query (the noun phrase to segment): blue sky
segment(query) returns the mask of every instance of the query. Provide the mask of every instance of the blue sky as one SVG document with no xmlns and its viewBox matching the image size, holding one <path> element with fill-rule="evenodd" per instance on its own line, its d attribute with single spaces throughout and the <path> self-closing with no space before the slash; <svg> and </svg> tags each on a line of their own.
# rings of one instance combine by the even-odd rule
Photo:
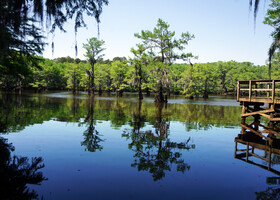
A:
<svg viewBox="0 0 280 200">
<path fill-rule="evenodd" d="M 254 25 L 253 12 L 249 12 L 249 0 L 164 0 L 109 0 L 109 5 L 104 7 L 101 18 L 100 31 L 100 38 L 105 41 L 105 58 L 111 59 L 117 56 L 131 56 L 130 49 L 140 42 L 133 34 L 144 30 L 152 30 L 159 17 L 170 24 L 170 29 L 175 31 L 178 36 L 183 32 L 189 32 L 195 35 L 195 39 L 190 42 L 185 51 L 190 52 L 198 56 L 197 62 L 209 62 L 234 60 L 239 61 L 248 61 L 258 65 L 266 64 L 267 56 L 267 52 L 272 40 L 270 35 L 273 29 L 269 26 L 262 23 L 270 1 L 261 1 L 255 28 Z M 55 47 L 53 56 L 50 45 L 45 47 L 44 56 L 52 59 L 57 57 L 70 56 L 75 58 L 75 45 L 74 22 L 69 21 L 65 27 L 68 33 L 61 33 L 58 29 L 54 36 Z M 79 29 L 77 36 L 78 48 L 78 58 L 84 59 L 84 50 L 81 45 L 89 38 L 97 36 L 97 25 L 94 18 L 87 18 L 86 21 L 88 28 Z M 52 35 L 48 35 L 48 42 L 51 42 Z"/>
</svg>

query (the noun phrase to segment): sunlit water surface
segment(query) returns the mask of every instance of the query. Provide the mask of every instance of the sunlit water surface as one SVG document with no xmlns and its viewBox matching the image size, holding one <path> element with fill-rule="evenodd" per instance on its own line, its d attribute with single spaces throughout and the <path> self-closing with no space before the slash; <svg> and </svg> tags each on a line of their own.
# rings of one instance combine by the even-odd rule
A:
<svg viewBox="0 0 280 200">
<path fill-rule="evenodd" d="M 34 184 L 28 184 L 28 175 L 20 176 L 27 179 L 22 181 L 23 185 L 18 186 L 8 178 L 2 180 L 2 184 L 8 185 L 9 189 L 2 188 L 2 196 L 17 195 L 12 191 L 19 187 L 33 194 L 36 199 L 123 199 L 178 199 L 256 199 L 261 196 L 269 195 L 269 188 L 279 188 L 278 181 L 271 183 L 270 179 L 279 180 L 278 176 L 269 171 L 234 158 L 234 139 L 240 132 L 240 117 L 241 109 L 235 99 L 222 97 L 211 97 L 207 100 L 199 99 L 190 101 L 181 97 L 170 97 L 168 105 L 154 105 L 152 97 L 147 97 L 139 104 L 136 94 L 127 94 L 120 98 L 112 96 L 98 96 L 92 101 L 88 99 L 85 92 L 75 97 L 67 92 L 58 92 L 45 94 L 25 94 L 21 96 L 11 94 L 7 95 L 0 93 L 0 127 L 1 137 L 8 140 L 0 140 L 2 145 L 10 143 L 14 148 L 10 156 L 10 163 L 5 170 L 9 171 L 12 166 L 12 156 L 28 158 L 24 166 L 28 168 L 34 157 L 42 158 L 33 172 L 39 174 Z M 21 172 L 19 162 L 18 171 L 8 174 L 15 177 Z M 262 164 L 266 161 L 255 161 Z"/>
</svg>

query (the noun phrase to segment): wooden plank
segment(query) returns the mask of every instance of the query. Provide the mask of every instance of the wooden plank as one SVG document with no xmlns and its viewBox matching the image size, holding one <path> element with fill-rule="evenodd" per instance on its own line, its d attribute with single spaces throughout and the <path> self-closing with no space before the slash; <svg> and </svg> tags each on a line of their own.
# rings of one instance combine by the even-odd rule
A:
<svg viewBox="0 0 280 200">
<path fill-rule="evenodd" d="M 248 162 L 249 152 L 249 142 L 247 142 L 246 153 L 246 162 Z"/>
<path fill-rule="evenodd" d="M 250 146 L 256 149 L 262 150 L 265 151 L 269 151 L 270 149 L 268 145 L 260 144 L 261 143 L 251 142 L 245 141 L 241 139 L 235 138 L 235 142 L 242 143 L 240 144 L 247 145 L 248 142 Z M 279 154 L 280 156 L 280 149 L 278 148 L 271 148 L 272 155 L 273 154 Z M 236 150 L 239 151 L 240 151 L 240 149 Z"/>
<path fill-rule="evenodd" d="M 269 117 L 271 116 L 263 113 L 261 113 L 259 114 L 269 119 L 270 121 L 271 118 Z"/>
<path fill-rule="evenodd" d="M 263 114 L 272 112 L 276 112 L 274 110 L 270 109 L 268 110 L 263 110 L 249 113 L 243 114 L 241 114 L 241 117 L 245 117 L 259 114 L 263 113 Z"/>
<path fill-rule="evenodd" d="M 263 83 L 272 82 L 272 80 L 270 79 L 265 79 L 261 80 L 250 80 L 253 82 L 262 82 Z M 240 84 L 245 84 L 249 82 L 249 80 L 240 80 L 240 82 L 239 80 Z M 272 79 L 276 81 L 274 82 L 280 82 L 280 79 Z"/>
<path fill-rule="evenodd" d="M 272 98 L 274 104 L 275 94 L 275 80 L 273 80 L 272 87 Z"/>
<path fill-rule="evenodd" d="M 260 133 L 270 133 L 280 136 L 280 133 L 270 129 L 266 129 L 268 130 L 259 130 Z"/>
<path fill-rule="evenodd" d="M 241 124 L 241 128 L 242 127 L 249 130 L 259 136 L 264 138 L 269 141 L 270 144 L 272 141 L 272 139 L 267 137 L 263 135 L 259 132 L 253 129 L 246 124 L 245 126 L 245 124 Z"/>
<path fill-rule="evenodd" d="M 240 89 L 240 85 L 238 80 L 237 85 L 237 101 L 239 101 Z"/>
<path fill-rule="evenodd" d="M 258 158 L 266 161 L 269 161 L 269 159 L 265 157 L 260 156 L 254 153 L 249 153 L 250 155 Z"/>
<path fill-rule="evenodd" d="M 252 91 L 272 91 L 272 89 L 252 89 Z"/>
<path fill-rule="evenodd" d="M 272 99 L 263 97 L 256 97 L 251 99 L 251 102 L 247 96 L 247 98 L 245 97 L 240 97 L 239 100 L 239 102 L 249 102 L 264 103 L 272 103 Z M 279 100 L 275 99 L 275 103 L 280 103 L 280 98 Z"/>
<path fill-rule="evenodd" d="M 252 83 L 250 79 L 249 84 L 249 101 L 251 101 L 252 93 Z"/>
<path fill-rule="evenodd" d="M 267 98 L 269 98 L 270 94 L 271 93 L 267 92 Z M 269 84 L 267 84 L 267 89 L 269 89 Z"/>
<path fill-rule="evenodd" d="M 273 121 L 280 121 L 280 118 L 278 117 L 276 118 L 271 118 L 268 120 Z"/>
<path fill-rule="evenodd" d="M 271 91 L 274 89 L 266 89 L 256 88 L 252 88 L 252 91 L 261 91 L 265 92 L 267 91 Z M 249 88 L 240 88 L 240 91 L 249 91 Z M 280 89 L 275 89 L 275 91 L 279 92 L 280 90 Z"/>
</svg>

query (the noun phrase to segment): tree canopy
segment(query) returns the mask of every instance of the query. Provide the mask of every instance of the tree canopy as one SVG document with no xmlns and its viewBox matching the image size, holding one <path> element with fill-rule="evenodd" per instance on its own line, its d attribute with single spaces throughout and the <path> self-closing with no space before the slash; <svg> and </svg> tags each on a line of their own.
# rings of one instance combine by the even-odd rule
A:
<svg viewBox="0 0 280 200">
<path fill-rule="evenodd" d="M 100 39 L 94 37 L 87 40 L 88 43 L 84 44 L 83 43 L 83 47 L 86 51 L 85 55 L 84 55 L 88 60 L 91 66 L 91 71 L 87 70 L 87 74 L 89 77 L 89 92 L 93 97 L 94 93 L 94 71 L 94 67 L 97 62 L 101 60 L 104 55 L 105 54 L 101 54 L 105 49 L 103 46 L 105 42 L 102 40 L 98 40 Z"/>
<path fill-rule="evenodd" d="M 170 86 L 168 77 L 169 71 L 169 65 L 173 64 L 177 59 L 181 59 L 189 61 L 189 59 L 195 57 L 190 53 L 184 53 L 183 51 L 188 44 L 190 40 L 194 38 L 194 36 L 188 32 L 182 33 L 179 39 L 175 39 L 175 31 L 169 31 L 169 24 L 161 19 L 159 19 L 153 31 L 146 30 L 146 31 L 142 30 L 141 33 L 136 33 L 135 37 L 139 38 L 145 48 L 145 52 L 147 50 L 152 57 L 152 63 L 149 64 L 152 68 L 151 73 L 153 73 L 154 80 L 151 82 L 154 82 L 153 88 L 158 92 L 158 94 L 155 99 L 155 101 L 160 102 L 167 102 L 167 95 L 163 95 L 165 88 Z"/>
<path fill-rule="evenodd" d="M 274 29 L 274 30 L 271 34 L 272 38 L 273 36 L 273 41 L 269 49 L 269 53 L 268 51 L 269 57 L 269 78 L 271 78 L 271 62 L 273 57 L 276 50 L 279 49 L 280 41 L 280 1 L 278 0 L 272 0 L 270 6 L 271 7 L 267 10 L 267 14 L 265 18 L 264 23 L 269 25 L 273 27 Z"/>
</svg>

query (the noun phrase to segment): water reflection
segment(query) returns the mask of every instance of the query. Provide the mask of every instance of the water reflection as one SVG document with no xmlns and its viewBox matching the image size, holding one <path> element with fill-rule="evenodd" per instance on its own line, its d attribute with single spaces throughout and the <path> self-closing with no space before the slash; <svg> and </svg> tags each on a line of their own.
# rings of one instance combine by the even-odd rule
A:
<svg viewBox="0 0 280 200">
<path fill-rule="evenodd" d="M 100 143 L 104 141 L 101 137 L 103 136 L 95 129 L 94 122 L 94 101 L 92 98 L 88 103 L 88 112 L 86 116 L 85 117 L 84 123 L 86 123 L 88 127 L 87 128 L 85 132 L 83 133 L 84 139 L 85 140 L 81 142 L 81 145 L 86 147 L 86 151 L 87 150 L 91 152 L 95 152 L 97 150 L 101 151 L 103 148 L 103 147 Z"/>
<path fill-rule="evenodd" d="M 261 137 L 261 136 L 256 134 L 256 131 L 260 131 L 259 128 L 260 126 L 265 127 L 260 124 L 259 118 L 257 118 L 249 125 L 243 122 L 242 124 L 241 133 L 235 139 L 235 150 L 234 154 L 235 158 L 245 162 L 252 165 L 256 166 L 274 173 L 278 177 L 267 177 L 266 181 L 268 186 L 265 191 L 255 192 L 257 200 L 276 200 L 280 199 L 280 173 L 279 169 L 280 163 L 280 152 L 279 139 L 271 132 L 269 130 L 274 130 L 278 129 L 276 123 L 275 126 L 267 126 L 266 132 L 270 133 L 266 136 Z M 270 138 L 269 142 L 266 138 Z M 238 148 L 239 145 L 242 148 Z M 253 130 L 251 131 L 247 129 Z"/>
<path fill-rule="evenodd" d="M 234 154 L 236 158 L 241 160 L 268 170 L 280 176 L 280 172 L 272 168 L 273 165 L 280 165 L 280 139 L 274 135 L 275 131 L 274 130 L 278 127 L 271 127 L 273 126 L 266 127 L 266 130 L 264 131 L 259 130 L 260 123 L 257 119 L 249 125 L 245 123 L 242 123 L 241 133 L 235 139 L 235 152 Z M 249 160 L 249 156 L 251 157 L 260 159 L 265 162 L 260 164 L 253 161 Z M 244 149 L 238 149 L 238 145 L 242 145 Z M 263 132 L 269 133 L 266 135 L 262 135 Z M 257 149 L 258 153 L 255 153 Z M 238 154 L 237 152 L 243 152 Z"/>
<path fill-rule="evenodd" d="M 5 138 L 0 137 L 0 186 L 1 184 L 0 191 L 0 199 L 39 199 L 39 197 L 35 190 L 30 190 L 26 184 L 36 184 L 38 185 L 42 183 L 42 181 L 47 180 L 39 170 L 45 167 L 42 163 L 43 161 L 42 157 L 36 157 L 31 159 L 31 161 L 26 157 L 15 156 L 11 156 L 11 152 L 14 151 L 13 145 L 9 143 Z"/>
<path fill-rule="evenodd" d="M 162 112 L 164 104 L 156 104 L 156 117 L 150 122 L 153 126 L 153 129 L 147 130 L 140 130 L 144 125 L 145 116 L 141 114 L 141 102 L 139 102 L 138 107 L 138 111 L 132 114 L 133 119 L 130 124 L 133 128 L 130 130 L 125 130 L 122 136 L 132 141 L 128 146 L 130 150 L 134 151 L 134 163 L 131 164 L 132 167 L 136 167 L 140 171 L 147 171 L 152 174 L 153 180 L 157 181 L 162 179 L 167 171 L 171 171 L 172 165 L 176 165 L 176 171 L 184 173 L 186 170 L 190 170 L 190 165 L 186 163 L 182 157 L 181 151 L 184 150 L 194 149 L 195 145 L 190 143 L 190 138 L 187 138 L 187 140 L 179 143 L 170 141 L 169 137 L 169 133 L 170 121 L 166 118 L 162 118 Z"/>
<path fill-rule="evenodd" d="M 27 126 L 35 124 L 41 124 L 45 121 L 53 120 L 65 122 L 78 122 L 88 114 L 88 108 L 87 103 L 88 99 L 70 98 L 52 98 L 39 95 L 35 96 L 16 95 L 0 93 L 0 133 L 18 132 L 22 130 Z M 186 131 L 197 130 L 208 130 L 214 127 L 237 127 L 240 123 L 240 107 L 230 107 L 189 104 L 168 104 L 166 109 L 163 111 L 162 116 L 166 117 L 167 116 L 174 121 L 184 122 Z M 123 99 L 113 99 L 107 100 L 99 99 L 95 99 L 93 107 L 95 120 L 99 120 L 110 121 L 112 127 L 117 129 L 124 125 L 128 124 L 135 119 L 132 119 L 133 115 L 130 114 L 134 112 L 137 113 L 138 105 L 137 101 L 130 101 Z M 142 114 L 146 118 L 141 120 L 141 123 L 154 121 L 155 117 L 156 109 L 153 103 L 143 102 L 141 106 Z"/>
<path fill-rule="evenodd" d="M 280 177 L 269 177 L 268 176 L 267 181 L 268 186 L 266 190 L 261 192 L 256 192 L 256 199 L 259 200 L 279 200 L 280 198 Z"/>
</svg>

